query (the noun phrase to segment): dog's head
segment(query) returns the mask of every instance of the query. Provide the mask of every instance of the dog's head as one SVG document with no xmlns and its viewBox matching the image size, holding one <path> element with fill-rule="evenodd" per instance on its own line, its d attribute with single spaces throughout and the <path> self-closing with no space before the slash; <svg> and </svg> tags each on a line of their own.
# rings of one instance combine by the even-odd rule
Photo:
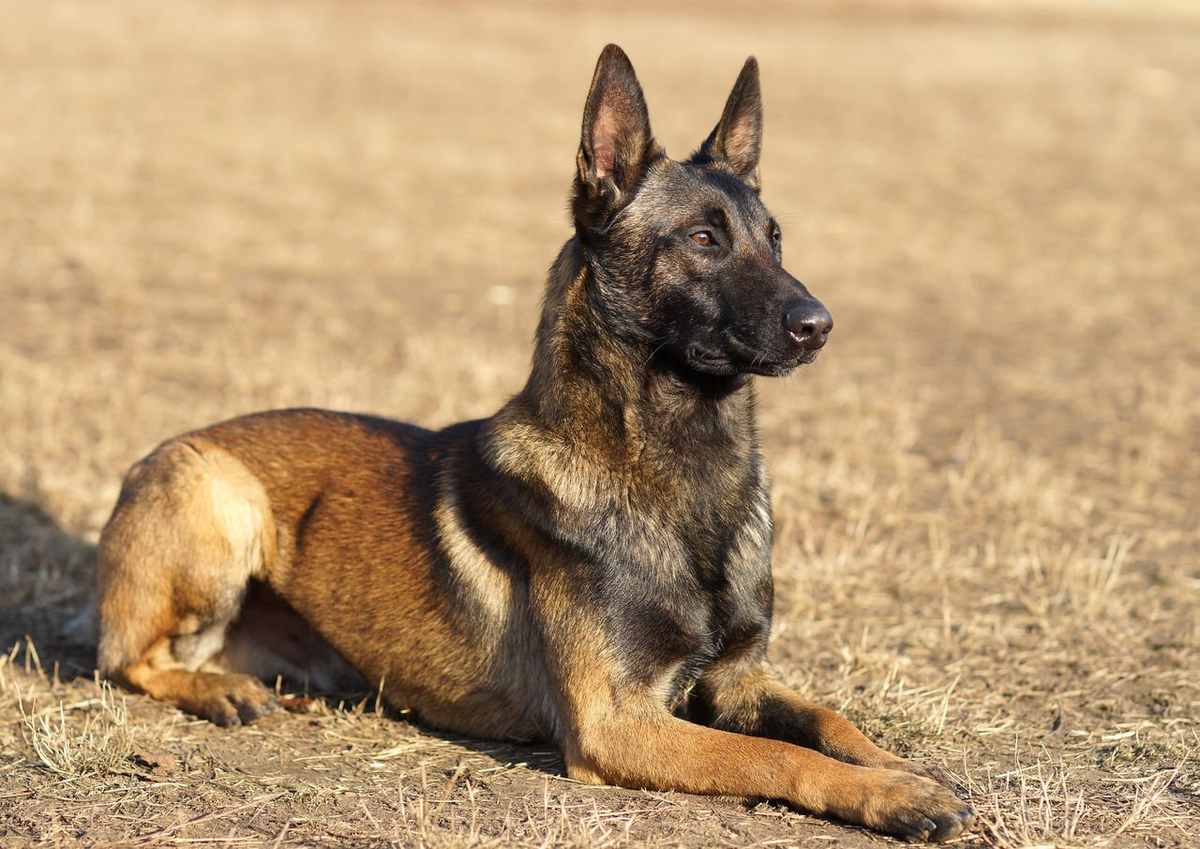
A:
<svg viewBox="0 0 1200 849">
<path fill-rule="evenodd" d="M 595 301 L 613 332 L 652 346 L 692 371 L 715 376 L 750 374 L 780 376 L 815 358 L 833 326 L 829 312 L 781 265 L 781 228 L 759 199 L 762 113 L 757 62 L 748 59 L 730 95 L 719 123 L 693 156 L 683 162 L 671 160 L 652 135 L 642 90 L 626 53 L 611 44 L 601 54 L 585 106 L 573 206 L 576 229 L 592 271 Z"/>
</svg>

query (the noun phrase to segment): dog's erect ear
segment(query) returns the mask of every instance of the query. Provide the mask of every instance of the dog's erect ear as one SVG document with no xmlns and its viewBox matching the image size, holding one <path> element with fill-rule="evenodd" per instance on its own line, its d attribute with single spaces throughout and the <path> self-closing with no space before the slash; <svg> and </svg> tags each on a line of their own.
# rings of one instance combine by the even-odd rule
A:
<svg viewBox="0 0 1200 849">
<path fill-rule="evenodd" d="M 762 104 L 757 60 L 749 56 L 730 94 L 719 122 L 691 161 L 698 164 L 723 160 L 728 163 L 739 177 L 757 192 L 761 189 L 758 168 L 761 151 L 762 127 Z"/>
<path fill-rule="evenodd" d="M 615 208 L 618 203 L 633 191 L 651 160 L 661 153 L 651 134 L 648 113 L 641 88 L 627 55 L 616 44 L 608 44 L 600 54 L 583 114 L 581 146 L 577 158 L 579 182 L 576 193 L 577 217 L 592 223 Z"/>
</svg>

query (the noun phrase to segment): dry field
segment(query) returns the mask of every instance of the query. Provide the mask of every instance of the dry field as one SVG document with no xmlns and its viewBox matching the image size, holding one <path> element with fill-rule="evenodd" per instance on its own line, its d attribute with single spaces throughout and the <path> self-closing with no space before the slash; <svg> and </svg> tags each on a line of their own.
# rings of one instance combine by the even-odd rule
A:
<svg viewBox="0 0 1200 849">
<path fill-rule="evenodd" d="M 9 846 L 370 846 L 883 845 L 887 840 L 764 803 L 582 786 L 565 779 L 556 753 L 444 736 L 378 709 L 372 696 L 321 700 L 242 730 L 225 731 L 94 681 L 89 631 L 70 620 L 87 602 L 95 542 L 127 466 L 169 434 L 269 406 L 314 405 L 380 413 L 433 426 L 490 413 L 523 382 L 543 274 L 568 232 L 564 209 L 584 95 L 599 47 L 618 40 L 639 68 L 660 140 L 681 155 L 708 133 L 746 54 L 760 57 L 766 98 L 765 200 L 785 225 L 787 264 L 830 307 L 838 326 L 821 360 L 786 380 L 760 384 L 764 441 L 775 479 L 777 614 L 772 660 L 791 683 L 848 714 L 884 744 L 949 768 L 979 813 L 980 828 L 963 846 L 1200 847 L 1200 12 L 1185 2 L 741 3 L 490 4 L 482 2 L 10 2 L 0 5 L 0 712 L 0 845 Z"/>
</svg>

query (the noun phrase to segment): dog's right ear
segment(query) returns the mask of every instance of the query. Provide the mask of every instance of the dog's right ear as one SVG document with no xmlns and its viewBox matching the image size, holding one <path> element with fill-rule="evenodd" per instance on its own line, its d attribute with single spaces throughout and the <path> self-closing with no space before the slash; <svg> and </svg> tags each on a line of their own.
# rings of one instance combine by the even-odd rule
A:
<svg viewBox="0 0 1200 849">
<path fill-rule="evenodd" d="M 581 144 L 577 158 L 578 174 L 575 196 L 575 211 L 577 222 L 586 226 L 598 226 L 632 194 L 651 160 L 662 154 L 651 133 L 647 109 L 641 88 L 629 59 L 622 49 L 611 43 L 601 51 L 584 109 Z"/>
</svg>

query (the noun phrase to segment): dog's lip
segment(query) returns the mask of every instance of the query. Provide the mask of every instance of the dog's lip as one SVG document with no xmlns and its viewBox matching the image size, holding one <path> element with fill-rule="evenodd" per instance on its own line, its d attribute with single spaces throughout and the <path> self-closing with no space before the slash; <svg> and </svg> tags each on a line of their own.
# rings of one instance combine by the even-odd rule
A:
<svg viewBox="0 0 1200 849">
<path fill-rule="evenodd" d="M 803 350 L 791 357 L 781 360 L 767 359 L 750 346 L 729 335 L 725 351 L 715 351 L 694 345 L 689 347 L 686 353 L 686 360 L 689 366 L 703 372 L 720 375 L 750 373 L 770 377 L 786 376 L 801 365 L 814 362 L 820 350 Z"/>
<path fill-rule="evenodd" d="M 764 357 L 756 347 L 742 340 L 732 333 L 726 333 L 725 338 L 725 346 L 730 355 L 730 360 L 735 359 L 743 365 L 746 370 L 767 376 L 782 376 L 788 374 L 800 365 L 811 363 L 817 356 L 819 349 L 808 350 L 802 349 L 781 359 L 771 359 Z"/>
<path fill-rule="evenodd" d="M 687 351 L 684 359 L 690 367 L 702 372 L 719 375 L 728 375 L 736 373 L 732 360 L 728 357 L 716 353 L 703 350 L 692 346 Z"/>
</svg>

